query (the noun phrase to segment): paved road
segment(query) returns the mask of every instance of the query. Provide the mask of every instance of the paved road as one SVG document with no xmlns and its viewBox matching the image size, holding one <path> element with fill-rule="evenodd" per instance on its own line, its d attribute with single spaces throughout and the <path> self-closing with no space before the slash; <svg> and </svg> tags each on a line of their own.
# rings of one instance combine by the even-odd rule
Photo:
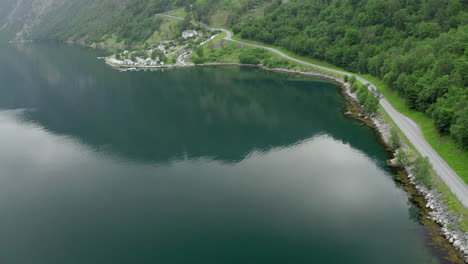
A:
<svg viewBox="0 0 468 264">
<path fill-rule="evenodd" d="M 428 158 L 433 168 L 444 182 L 466 208 L 468 208 L 468 187 L 458 175 L 438 154 L 428 143 L 425 139 L 420 128 L 414 121 L 400 113 L 384 98 L 380 102 L 380 104 L 408 139 L 423 156 Z M 234 42 L 245 45 L 251 46 L 268 50 L 288 59 L 305 65 L 343 75 L 352 76 L 352 74 L 318 65 L 299 60 L 291 57 L 276 49 L 259 45 L 246 43 L 232 39 L 232 34 L 229 30 L 221 29 L 214 29 L 222 31 L 226 33 L 225 39 Z M 365 85 L 369 84 L 369 89 L 377 89 L 372 83 L 365 79 L 360 77 L 356 78 Z M 166 15 L 161 15 L 164 16 L 179 19 L 183 18 Z M 208 28 L 213 29 L 201 23 L 194 23 Z"/>
</svg>

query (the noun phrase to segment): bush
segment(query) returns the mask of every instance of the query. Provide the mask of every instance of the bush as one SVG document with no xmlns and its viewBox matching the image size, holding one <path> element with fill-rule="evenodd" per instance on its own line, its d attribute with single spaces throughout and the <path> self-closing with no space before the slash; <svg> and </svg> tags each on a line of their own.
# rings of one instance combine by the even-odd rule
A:
<svg viewBox="0 0 468 264">
<path fill-rule="evenodd" d="M 196 54 L 191 58 L 193 62 L 193 63 L 198 64 L 202 64 L 206 62 L 206 59 L 204 57 L 200 57 Z"/>
<path fill-rule="evenodd" d="M 436 127 L 441 134 L 445 134 L 449 133 L 451 124 L 453 123 L 453 119 L 454 115 L 453 110 L 447 107 L 440 107 L 436 109 L 432 112 L 432 116 L 434 120 L 434 123 Z"/>
<path fill-rule="evenodd" d="M 239 59 L 240 63 L 245 64 L 260 64 L 260 59 L 255 56 L 256 55 L 248 54 L 242 54 L 242 52 L 239 56 Z"/>
<path fill-rule="evenodd" d="M 364 109 L 368 114 L 372 115 L 376 113 L 378 109 L 379 102 L 382 97 L 382 96 L 379 91 L 375 90 L 374 89 L 371 93 L 365 86 L 361 86 L 358 90 L 357 97 L 360 104 L 363 105 Z M 356 85 L 357 83 L 353 84 Z"/>
<path fill-rule="evenodd" d="M 256 49 L 243 49 L 239 55 L 239 59 L 242 64 L 260 64 L 263 59 L 265 59 L 268 54 L 265 50 L 258 48 L 254 48 Z"/>
<path fill-rule="evenodd" d="M 152 51 L 151 55 L 151 59 L 153 59 L 153 60 L 159 57 L 160 57 L 161 54 L 163 54 L 163 52 L 157 48 L 156 48 Z"/>
<path fill-rule="evenodd" d="M 263 61 L 263 65 L 270 68 L 288 68 L 290 65 L 289 61 L 286 60 L 281 58 L 273 57 L 272 58 L 268 58 Z"/>
<path fill-rule="evenodd" d="M 172 56 L 167 59 L 167 64 L 171 65 L 176 63 L 177 57 L 178 56 Z"/>
<path fill-rule="evenodd" d="M 206 57 L 206 61 L 204 62 L 217 62 L 219 58 L 219 56 L 215 53 L 210 53 L 209 56 Z"/>
<path fill-rule="evenodd" d="M 451 130 L 452 137 L 465 149 L 468 149 L 468 106 L 465 107 L 465 108 L 461 110 L 456 114 L 455 123 L 452 125 Z"/>
<path fill-rule="evenodd" d="M 358 90 L 357 95 L 358 100 L 361 105 L 364 105 L 365 101 L 366 101 L 367 97 L 369 94 L 368 90 L 362 87 L 361 86 Z"/>
<path fill-rule="evenodd" d="M 372 94 L 368 92 L 366 98 L 364 102 L 364 107 L 365 111 L 371 115 L 375 114 L 377 112 L 378 108 L 379 100 Z"/>
<path fill-rule="evenodd" d="M 413 171 L 415 175 L 415 178 L 418 183 L 424 184 L 429 187 L 433 186 L 432 185 L 430 172 L 431 170 L 431 166 L 429 161 L 428 158 L 424 158 L 421 156 L 419 154 L 413 164 Z"/>
<path fill-rule="evenodd" d="M 394 126 L 392 126 L 390 130 L 390 138 L 389 136 L 390 145 L 392 148 L 393 149 L 397 149 L 401 147 L 400 137 L 399 134 L 398 129 Z"/>
<path fill-rule="evenodd" d="M 196 53 L 198 56 L 199 57 L 204 57 L 204 49 L 202 47 L 198 47 L 196 51 Z"/>
<path fill-rule="evenodd" d="M 400 167 L 405 167 L 409 165 L 410 165 L 410 154 L 402 150 L 401 150 L 399 151 L 398 151 L 395 157 L 396 159 L 396 165 Z"/>
<path fill-rule="evenodd" d="M 350 88 L 351 92 L 353 92 L 353 93 L 357 91 L 359 88 L 358 84 L 357 83 L 353 83 Z"/>
<path fill-rule="evenodd" d="M 156 48 L 156 50 L 155 48 L 151 54 L 151 59 L 155 60 L 155 59 L 159 58 L 159 60 L 165 63 L 166 63 L 168 59 L 166 55 L 160 50 Z"/>
</svg>

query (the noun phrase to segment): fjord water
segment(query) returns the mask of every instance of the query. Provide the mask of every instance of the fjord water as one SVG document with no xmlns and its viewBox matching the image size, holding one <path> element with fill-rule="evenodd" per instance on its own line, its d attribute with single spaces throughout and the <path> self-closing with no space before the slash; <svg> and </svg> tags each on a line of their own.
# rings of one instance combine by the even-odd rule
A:
<svg viewBox="0 0 468 264">
<path fill-rule="evenodd" d="M 84 48 L 72 47 L 50 44 L 0 45 L 0 239 L 0 263 L 37 264 L 114 263 L 360 263 L 442 263 L 431 248 L 424 227 L 419 224 L 418 209 L 393 179 L 392 173 L 385 165 L 387 153 L 371 129 L 343 115 L 344 102 L 337 85 L 329 82 L 239 67 L 190 68 L 152 72 L 119 73 L 96 59 L 102 52 Z"/>
</svg>

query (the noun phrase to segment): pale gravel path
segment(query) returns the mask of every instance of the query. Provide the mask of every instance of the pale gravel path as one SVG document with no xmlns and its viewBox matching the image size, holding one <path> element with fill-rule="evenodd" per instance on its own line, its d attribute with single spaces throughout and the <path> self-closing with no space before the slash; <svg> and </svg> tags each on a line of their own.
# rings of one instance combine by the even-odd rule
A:
<svg viewBox="0 0 468 264">
<path fill-rule="evenodd" d="M 447 164 L 429 144 L 425 139 L 419 126 L 414 121 L 400 113 L 384 98 L 379 103 L 412 144 L 423 156 L 428 158 L 433 168 L 439 176 L 458 199 L 462 203 L 465 208 L 468 208 L 468 187 L 455 171 Z M 193 23 L 207 27 L 208 29 L 219 30 L 226 33 L 225 39 L 237 43 L 268 50 L 288 59 L 308 66 L 343 75 L 352 76 L 353 74 L 310 63 L 297 59 L 291 57 L 276 49 L 259 45 L 242 42 L 232 39 L 232 34 L 229 30 L 223 29 L 217 29 L 211 28 L 202 23 L 197 23 L 193 22 Z M 369 85 L 369 89 L 376 89 L 376 87 L 369 81 L 361 77 L 356 76 L 357 80 L 366 85 Z M 183 18 L 167 15 L 159 15 L 162 16 L 182 20 Z"/>
</svg>

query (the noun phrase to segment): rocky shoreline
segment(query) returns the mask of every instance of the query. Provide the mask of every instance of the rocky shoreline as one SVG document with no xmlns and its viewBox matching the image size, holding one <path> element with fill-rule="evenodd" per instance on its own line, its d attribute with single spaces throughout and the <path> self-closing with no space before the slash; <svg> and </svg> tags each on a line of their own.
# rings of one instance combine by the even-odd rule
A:
<svg viewBox="0 0 468 264">
<path fill-rule="evenodd" d="M 418 194 L 422 196 L 426 202 L 425 206 L 429 211 L 427 218 L 436 223 L 441 227 L 439 235 L 445 238 L 447 242 L 451 244 L 457 251 L 465 263 L 468 263 L 468 232 L 461 231 L 459 227 L 461 219 L 453 214 L 453 212 L 449 210 L 447 204 L 443 201 L 440 193 L 435 188 L 430 189 L 426 186 L 417 183 L 416 181 L 411 167 L 402 168 L 410 183 L 417 190 Z M 362 108 L 359 104 L 356 94 L 353 94 L 350 89 L 350 85 L 340 78 L 324 74 L 317 73 L 321 78 L 330 79 L 341 84 L 347 97 L 360 107 L 363 113 L 357 117 L 369 120 L 380 136 L 382 140 L 390 150 L 390 126 L 387 122 L 380 118 L 372 117 L 367 116 Z M 392 150 L 393 157 L 395 157 L 399 150 Z M 395 164 L 396 160 L 395 158 L 389 161 L 391 164 Z M 402 148 L 407 148 L 407 146 L 402 146 Z"/>
<path fill-rule="evenodd" d="M 457 251 L 465 263 L 468 263 L 468 232 L 461 231 L 459 227 L 461 219 L 453 214 L 449 209 L 446 203 L 442 199 L 441 194 L 436 188 L 430 189 L 424 185 L 417 183 L 412 172 L 413 168 L 409 167 L 404 167 L 403 170 L 408 179 L 409 183 L 417 190 L 418 194 L 422 196 L 426 202 L 424 206 L 429 210 L 427 218 L 436 223 L 441 227 L 439 235 L 445 238 L 447 242 L 451 244 Z M 368 119 L 379 134 L 384 143 L 390 148 L 390 126 L 387 122 L 380 118 L 370 117 L 365 114 L 360 117 Z M 359 106 L 359 103 L 356 95 L 351 92 L 350 85 L 339 78 L 332 76 L 328 77 L 343 85 L 345 94 Z M 395 157 L 399 150 L 392 150 L 393 157 Z M 389 161 L 390 164 L 396 164 L 396 160 L 395 158 Z M 409 148 L 402 142 L 403 146 L 400 148 Z M 364 113 L 364 111 L 361 106 L 362 113 Z"/>
<path fill-rule="evenodd" d="M 410 184 L 417 190 L 418 194 L 424 198 L 425 202 L 421 206 L 426 207 L 429 211 L 426 217 L 440 226 L 437 234 L 444 238 L 456 251 L 463 262 L 468 263 L 468 232 L 464 232 L 459 228 L 461 219 L 454 214 L 443 201 L 440 193 L 435 188 L 430 189 L 426 186 L 417 183 L 410 167 L 406 167 L 402 169 Z M 264 70 L 292 74 L 309 76 L 322 79 L 335 81 L 342 86 L 345 97 L 360 108 L 361 113 L 353 117 L 355 117 L 364 121 L 368 121 L 370 125 L 379 135 L 384 144 L 390 149 L 390 126 L 383 118 L 371 117 L 366 114 L 362 106 L 358 103 L 357 95 L 351 92 L 350 85 L 341 78 L 328 74 L 316 72 L 302 72 L 293 70 L 281 69 L 274 69 L 266 67 L 262 65 L 256 67 Z M 392 149 L 392 156 L 395 157 L 398 151 Z M 392 159 L 389 163 L 394 163 L 396 159 Z M 401 148 L 407 148 L 406 145 Z"/>
<path fill-rule="evenodd" d="M 425 207 L 430 211 L 426 217 L 440 226 L 440 230 L 438 234 L 451 244 L 465 263 L 468 263 L 468 232 L 461 231 L 459 227 L 461 219 L 453 214 L 448 208 L 447 204 L 442 201 L 441 194 L 435 189 L 430 189 L 426 186 L 417 183 L 412 173 L 412 167 L 402 168 L 409 182 L 425 200 L 425 204 L 420 205 Z M 390 146 L 390 125 L 381 118 L 371 117 L 367 115 L 358 101 L 356 95 L 351 92 L 349 83 L 345 82 L 344 79 L 328 74 L 317 72 L 306 72 L 277 68 L 269 68 L 262 65 L 248 65 L 236 63 L 210 63 L 206 64 L 171 65 L 161 66 L 150 66 L 132 67 L 136 70 L 147 69 L 161 69 L 196 66 L 232 66 L 255 67 L 263 70 L 290 74 L 308 76 L 326 80 L 334 81 L 343 87 L 343 92 L 347 98 L 359 107 L 361 113 L 354 117 L 369 122 L 370 126 L 376 130 L 387 147 Z M 398 150 L 392 150 L 393 157 L 397 155 Z M 394 164 L 396 159 L 392 159 L 389 164 Z M 114 68 L 122 68 L 109 64 L 108 65 Z M 406 145 L 402 148 L 408 148 Z"/>
</svg>

